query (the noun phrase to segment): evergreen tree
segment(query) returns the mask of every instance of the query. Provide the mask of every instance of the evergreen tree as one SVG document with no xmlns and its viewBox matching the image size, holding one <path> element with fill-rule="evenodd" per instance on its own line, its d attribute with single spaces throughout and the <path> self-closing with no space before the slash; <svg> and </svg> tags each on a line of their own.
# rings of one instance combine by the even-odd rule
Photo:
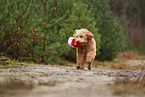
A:
<svg viewBox="0 0 145 97">
<path fill-rule="evenodd" d="M 94 35 L 96 41 L 96 45 L 97 53 L 98 54 L 100 38 L 100 34 L 98 34 L 98 29 L 95 27 L 96 23 L 94 20 L 94 19 L 91 15 L 91 11 L 89 11 L 87 5 L 81 2 L 82 1 L 78 1 L 74 3 L 73 2 L 73 7 L 71 11 L 71 15 L 70 13 L 68 20 L 67 18 L 66 23 L 64 23 L 62 28 L 59 32 L 60 38 L 60 44 L 61 42 L 64 47 L 62 48 L 65 50 L 62 50 L 66 52 L 63 53 L 63 57 L 64 55 L 66 59 L 70 59 L 74 61 L 76 60 L 75 57 L 75 49 L 72 48 L 67 45 L 69 44 L 66 44 L 69 37 L 73 36 L 74 30 L 76 29 L 80 29 L 85 28 L 92 32 Z"/>
<path fill-rule="evenodd" d="M 41 46 L 39 47 L 40 49 L 39 54 L 41 57 L 43 63 L 52 63 L 50 62 L 54 63 L 55 61 L 55 63 L 59 61 L 60 59 L 59 54 L 60 56 L 62 51 L 63 52 L 61 48 L 63 48 L 64 47 L 60 44 L 59 39 L 58 33 L 61 27 L 63 27 L 60 25 L 64 22 L 64 18 L 66 18 L 67 17 L 69 12 L 68 11 L 71 7 L 70 5 L 72 1 L 64 0 L 63 1 L 53 0 L 45 1 L 47 0 L 43 0 L 38 4 L 42 4 L 43 7 L 38 9 L 41 13 L 43 15 L 39 17 L 43 20 L 42 21 L 41 25 L 39 25 L 40 34 L 43 40 L 43 42 Z M 61 51 L 58 50 L 60 49 Z"/>
<path fill-rule="evenodd" d="M 121 33 L 119 33 L 120 31 L 120 27 L 116 22 L 112 14 L 111 13 L 108 9 L 108 2 L 105 0 L 83 0 L 87 5 L 88 3 L 89 8 L 91 11 L 96 23 L 96 27 L 98 28 L 98 31 L 101 35 L 100 45 L 101 49 L 100 50 L 100 55 L 98 56 L 97 57 L 98 60 L 110 60 L 114 59 L 120 50 L 121 48 L 122 42 L 122 38 Z"/>
<path fill-rule="evenodd" d="M 31 60 L 35 60 L 33 61 L 37 62 L 37 59 L 41 60 L 40 62 L 46 63 L 55 62 L 58 60 L 59 53 L 57 51 L 57 47 L 61 48 L 61 46 L 59 42 L 58 41 L 58 32 L 61 27 L 62 22 L 63 24 L 63 19 L 68 16 L 68 11 L 65 10 L 70 10 L 72 4 L 71 1 L 65 0 L 61 1 L 55 0 L 43 0 L 35 1 L 31 0 L 27 1 L 19 0 L 11 1 L 13 0 L 2 0 L 0 3 L 0 7 L 2 14 L 0 14 L 0 34 L 3 36 L 0 36 L 1 52 L 5 52 L 5 54 L 12 52 L 14 56 L 12 57 L 18 60 L 21 56 L 26 57 L 27 57 Z"/>
<path fill-rule="evenodd" d="M 1 16 L 0 25 L 1 34 L 3 33 L 2 37 L 1 38 L 1 50 L 6 53 L 13 53 L 13 57 L 16 59 L 18 59 L 19 55 L 23 53 L 20 52 L 22 52 L 23 46 L 23 41 L 22 43 L 24 36 L 25 38 L 24 27 L 26 30 L 25 25 L 26 21 L 24 21 L 26 15 L 31 4 L 31 1 L 15 0 L 16 1 L 8 0 L 2 0 L 0 3 L 0 5 L 2 5 L 0 8 L 1 9 L 2 7 L 2 12 L 0 16 Z"/>
</svg>

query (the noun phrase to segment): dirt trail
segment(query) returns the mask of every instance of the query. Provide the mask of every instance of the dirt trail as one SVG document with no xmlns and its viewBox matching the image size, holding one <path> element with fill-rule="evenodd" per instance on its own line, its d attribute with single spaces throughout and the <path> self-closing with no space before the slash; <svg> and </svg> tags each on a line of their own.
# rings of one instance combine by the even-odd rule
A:
<svg viewBox="0 0 145 97">
<path fill-rule="evenodd" d="M 35 88 L 25 94 L 19 94 L 8 96 L 9 97 L 137 97 L 132 95 L 125 96 L 121 96 L 113 95 L 112 90 L 106 85 L 108 84 L 112 84 L 118 74 L 123 76 L 128 75 L 129 75 L 130 78 L 133 78 L 138 76 L 142 73 L 141 72 L 140 70 L 120 70 L 102 69 L 92 68 L 92 70 L 86 70 L 88 69 L 82 70 L 78 70 L 74 67 L 67 67 L 49 66 L 22 66 L 21 68 L 13 69 L 0 69 L 0 76 L 3 77 L 8 77 L 12 76 L 17 78 L 22 79 L 26 81 L 31 80 L 35 84 Z M 42 84 L 45 83 L 44 85 L 37 85 L 41 82 Z M 0 78 L 1 81 L 3 79 L 1 78 Z"/>
</svg>

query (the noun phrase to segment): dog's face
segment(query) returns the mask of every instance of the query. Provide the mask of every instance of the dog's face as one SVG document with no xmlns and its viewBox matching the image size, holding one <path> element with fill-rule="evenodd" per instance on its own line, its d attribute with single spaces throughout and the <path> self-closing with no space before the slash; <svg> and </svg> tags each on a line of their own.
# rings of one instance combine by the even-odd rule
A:
<svg viewBox="0 0 145 97">
<path fill-rule="evenodd" d="M 78 44 L 80 43 L 84 43 L 88 42 L 88 40 L 93 38 L 94 36 L 91 32 L 86 29 L 81 29 L 79 30 L 75 30 L 73 35 L 76 40 L 77 45 Z"/>
</svg>

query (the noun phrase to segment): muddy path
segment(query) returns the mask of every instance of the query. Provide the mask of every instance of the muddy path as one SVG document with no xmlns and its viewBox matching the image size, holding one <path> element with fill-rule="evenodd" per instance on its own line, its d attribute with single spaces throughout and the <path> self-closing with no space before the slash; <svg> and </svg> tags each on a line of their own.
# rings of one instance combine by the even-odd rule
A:
<svg viewBox="0 0 145 97">
<path fill-rule="evenodd" d="M 0 80 L 4 80 L 6 78 L 12 77 L 20 79 L 26 82 L 28 81 L 32 81 L 34 85 L 34 88 L 30 90 L 25 93 L 19 93 L 19 92 L 13 95 L 8 94 L 8 96 L 6 95 L 1 95 L 0 97 L 138 97 L 136 96 L 131 95 L 123 96 L 117 95 L 113 95 L 113 91 L 112 90 L 107 84 L 112 84 L 118 75 L 122 76 L 129 75 L 130 78 L 134 78 L 138 77 L 141 73 L 141 70 L 120 70 L 102 69 L 92 68 L 92 70 L 87 70 L 87 68 L 84 69 L 86 70 L 78 70 L 74 67 L 69 67 L 51 66 L 35 65 L 33 66 L 22 66 L 18 68 L 12 69 L 0 69 Z"/>
</svg>

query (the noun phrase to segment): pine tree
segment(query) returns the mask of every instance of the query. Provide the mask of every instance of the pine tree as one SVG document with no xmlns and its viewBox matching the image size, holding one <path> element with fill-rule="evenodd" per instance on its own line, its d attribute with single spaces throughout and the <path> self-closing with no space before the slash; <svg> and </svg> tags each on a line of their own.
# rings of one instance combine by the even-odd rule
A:
<svg viewBox="0 0 145 97">
<path fill-rule="evenodd" d="M 26 0 L 28 1 L 18 0 L 13 1 L 11 0 L 2 0 L 0 3 L 1 14 L 0 15 L 0 34 L 3 36 L 0 36 L 0 44 L 1 44 L 0 48 L 0 52 L 5 52 L 6 54 L 12 52 L 14 56 L 13 57 L 13 58 L 18 59 L 20 59 L 20 57 L 27 57 L 31 60 L 34 60 L 36 63 L 38 58 L 43 63 L 57 62 L 56 61 L 58 58 L 59 54 L 57 51 L 57 47 L 61 48 L 61 46 L 59 42 L 58 41 L 58 32 L 61 27 L 61 23 L 63 23 L 63 19 L 68 15 L 68 11 L 65 11 L 70 9 L 72 4 L 71 1 L 65 0 L 61 1 L 55 0 L 36 0 L 38 1 L 32 0 Z"/>
<path fill-rule="evenodd" d="M 61 1 L 55 0 L 40 0 L 42 1 L 37 1 L 34 3 L 38 3 L 34 6 L 38 6 L 40 7 L 36 8 L 38 13 L 36 13 L 39 17 L 40 22 L 38 26 L 34 26 L 37 28 L 38 35 L 40 35 L 42 39 L 43 42 L 36 47 L 34 48 L 40 51 L 37 51 L 37 55 L 39 55 L 41 59 L 41 62 L 46 63 L 54 63 L 58 62 L 60 58 L 59 55 L 61 54 L 61 50 L 59 53 L 58 49 L 64 48 L 62 47 L 64 46 L 60 45 L 58 38 L 59 39 L 58 33 L 61 27 L 63 27 L 60 25 L 64 22 L 64 18 L 66 18 L 67 17 L 69 12 L 68 12 L 71 7 L 71 5 L 70 7 L 72 1 L 65 0 Z"/>
<path fill-rule="evenodd" d="M 100 34 L 98 34 L 98 29 L 95 27 L 96 23 L 94 20 L 94 19 L 91 15 L 91 11 L 89 11 L 87 5 L 81 2 L 82 1 L 78 1 L 74 3 L 73 2 L 73 7 L 71 11 L 71 15 L 70 13 L 68 20 L 67 18 L 66 23 L 63 24 L 63 28 L 59 31 L 60 39 L 60 43 L 64 46 L 63 49 L 63 57 L 64 55 L 66 59 L 70 59 L 74 61 L 75 61 L 75 49 L 74 49 L 70 47 L 66 44 L 69 37 L 71 37 L 73 34 L 75 29 L 78 29 L 85 28 L 92 32 L 94 35 L 96 41 L 97 47 L 96 46 L 97 52 L 98 55 L 99 46 L 100 38 Z"/>
<path fill-rule="evenodd" d="M 31 3 L 31 1 L 15 0 L 16 1 L 8 0 L 2 0 L 0 3 L 2 5 L 0 9 L 3 8 L 2 10 L 0 27 L 1 33 L 3 33 L 2 37 L 0 38 L 2 39 L 1 44 L 1 50 L 6 53 L 13 53 L 13 57 L 16 59 L 18 59 L 20 54 L 22 54 L 21 51 L 22 53 L 23 45 L 23 41 L 22 43 L 24 36 L 25 38 L 24 30 L 26 21 L 25 23 L 24 19 L 28 11 L 29 7 Z"/>
<path fill-rule="evenodd" d="M 110 60 L 114 59 L 120 50 L 121 49 L 122 41 L 122 36 L 120 32 L 120 28 L 119 24 L 117 24 L 113 16 L 109 10 L 108 9 L 108 1 L 104 0 L 83 0 L 87 5 L 88 3 L 89 8 L 91 11 L 96 23 L 96 27 L 98 28 L 98 33 L 101 34 L 100 47 L 101 47 L 99 56 L 97 56 L 97 59 L 100 60 Z"/>
</svg>

